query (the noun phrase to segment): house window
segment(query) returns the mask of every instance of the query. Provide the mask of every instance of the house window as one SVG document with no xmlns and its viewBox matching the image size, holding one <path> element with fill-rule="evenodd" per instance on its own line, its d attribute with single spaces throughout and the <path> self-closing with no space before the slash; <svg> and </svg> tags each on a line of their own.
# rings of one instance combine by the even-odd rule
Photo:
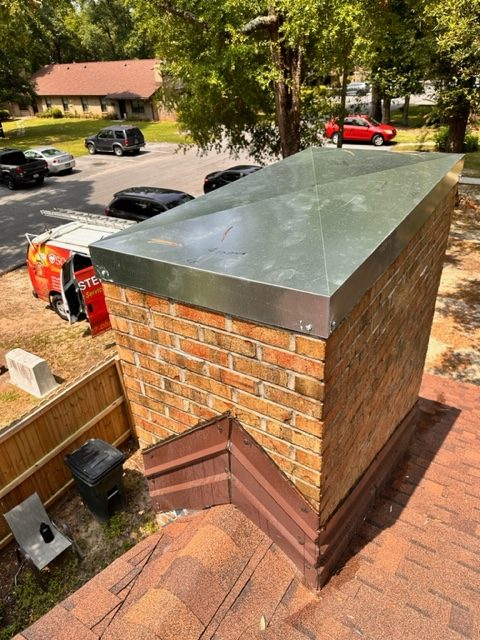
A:
<svg viewBox="0 0 480 640">
<path fill-rule="evenodd" d="M 52 102 L 50 97 L 45 97 L 45 103 L 46 109 L 51 109 L 52 107 Z"/>
<path fill-rule="evenodd" d="M 107 111 L 107 102 L 105 97 L 101 97 L 100 100 L 101 109 L 102 113 L 108 112 Z"/>
<path fill-rule="evenodd" d="M 145 113 L 145 106 L 143 101 L 139 100 L 131 100 L 131 107 L 132 113 L 141 113 L 141 114 Z"/>
<path fill-rule="evenodd" d="M 69 101 L 67 97 L 62 97 L 63 110 L 64 112 L 68 112 L 69 110 Z"/>
<path fill-rule="evenodd" d="M 81 101 L 82 107 L 83 112 L 88 112 L 89 110 L 89 106 L 88 99 L 85 97 L 81 97 Z"/>
</svg>

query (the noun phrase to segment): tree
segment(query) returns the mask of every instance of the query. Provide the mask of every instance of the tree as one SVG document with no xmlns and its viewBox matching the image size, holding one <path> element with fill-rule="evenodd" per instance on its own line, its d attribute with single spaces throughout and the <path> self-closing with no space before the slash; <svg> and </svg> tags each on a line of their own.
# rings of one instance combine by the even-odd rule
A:
<svg viewBox="0 0 480 640">
<path fill-rule="evenodd" d="M 421 88 L 421 81 L 424 77 L 428 61 L 428 48 L 425 44 L 425 39 L 417 18 L 419 0 L 379 0 L 374 14 L 375 18 L 372 22 L 372 54 L 370 62 L 371 70 L 370 78 L 373 89 L 372 109 L 371 116 L 385 122 L 390 122 L 390 107 L 392 99 L 403 96 L 408 103 L 410 94 L 418 92 Z M 403 116 L 408 117 L 407 110 Z M 381 104 L 383 99 L 383 111 Z"/>
<path fill-rule="evenodd" d="M 83 51 L 83 60 L 114 60 L 138 57 L 143 58 L 153 57 L 153 46 L 146 34 L 141 22 L 133 22 L 130 7 L 128 2 L 124 0 L 79 0 L 75 14 L 72 20 L 72 27 L 77 35 Z"/>
<path fill-rule="evenodd" d="M 0 38 L 3 45 L 0 49 L 0 104 L 12 101 L 30 104 L 33 96 L 33 87 L 29 80 L 30 66 L 28 56 L 28 48 L 29 40 L 25 30 L 24 14 L 21 4 L 14 1 L 8 3 L 4 0 L 0 0 Z"/>
<path fill-rule="evenodd" d="M 304 117 L 306 95 L 310 105 L 318 103 L 319 93 L 312 102 L 312 89 L 319 84 L 321 76 L 330 72 L 329 62 L 322 53 L 322 40 L 318 35 L 329 22 L 334 0 L 199 0 L 194 3 L 183 0 L 133 0 L 138 20 L 148 21 L 150 32 L 158 34 L 157 51 L 163 62 L 162 71 L 170 80 L 162 92 L 162 99 L 177 110 L 179 121 L 195 143 L 203 149 L 221 146 L 223 141 L 232 152 L 247 148 L 257 160 L 270 154 L 288 156 L 317 140 L 322 113 L 308 109 L 308 118 Z"/>
<path fill-rule="evenodd" d="M 448 134 L 446 150 L 450 152 L 462 152 L 467 125 L 471 114 L 479 110 L 480 102 L 480 0 L 444 0 L 439 3 L 433 0 L 426 0 L 421 17 L 425 28 L 430 34 L 432 57 L 431 72 L 436 83 L 438 108 L 448 126 Z"/>
<path fill-rule="evenodd" d="M 322 42 L 321 51 L 324 57 L 324 65 L 335 70 L 341 79 L 340 104 L 332 108 L 333 112 L 337 111 L 339 126 L 339 134 L 337 147 L 341 148 L 343 144 L 343 129 L 346 112 L 346 93 L 348 80 L 351 70 L 357 65 L 365 64 L 369 59 L 371 44 L 367 34 L 370 30 L 368 5 L 366 6 L 364 0 L 351 0 L 347 2 L 339 0 L 331 4 L 328 24 L 323 26 L 322 30 L 318 35 Z"/>
</svg>

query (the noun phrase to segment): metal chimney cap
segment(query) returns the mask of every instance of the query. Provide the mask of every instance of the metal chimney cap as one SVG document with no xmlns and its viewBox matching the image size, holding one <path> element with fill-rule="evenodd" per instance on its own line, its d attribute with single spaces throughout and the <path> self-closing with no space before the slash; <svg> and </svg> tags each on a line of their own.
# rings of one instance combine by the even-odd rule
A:
<svg viewBox="0 0 480 640">
<path fill-rule="evenodd" d="M 310 148 L 209 194 L 92 244 L 90 249 L 96 270 L 102 280 L 256 322 L 302 332 L 326 338 L 395 259 L 457 181 L 462 165 L 462 155 L 438 153 L 394 153 L 381 150 L 359 151 Z"/>
</svg>

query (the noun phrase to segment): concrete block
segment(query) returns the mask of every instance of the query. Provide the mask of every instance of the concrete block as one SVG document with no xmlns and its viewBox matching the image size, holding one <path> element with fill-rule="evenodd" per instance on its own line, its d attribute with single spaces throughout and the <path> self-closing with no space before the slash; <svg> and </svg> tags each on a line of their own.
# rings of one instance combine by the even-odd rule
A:
<svg viewBox="0 0 480 640">
<path fill-rule="evenodd" d="M 10 375 L 10 382 L 23 390 L 37 397 L 43 397 L 53 390 L 58 385 L 50 371 L 47 362 L 43 359 L 22 349 L 17 348 L 10 351 L 6 354 L 6 362 Z"/>
</svg>

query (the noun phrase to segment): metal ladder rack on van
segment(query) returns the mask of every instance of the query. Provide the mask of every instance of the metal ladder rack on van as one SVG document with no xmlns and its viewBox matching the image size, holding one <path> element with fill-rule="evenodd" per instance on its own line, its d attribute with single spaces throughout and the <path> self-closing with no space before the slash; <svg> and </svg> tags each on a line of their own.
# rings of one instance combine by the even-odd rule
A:
<svg viewBox="0 0 480 640">
<path fill-rule="evenodd" d="M 119 230 L 126 228 L 137 223 L 133 221 L 113 218 L 102 215 L 87 213 L 69 209 L 58 208 L 53 210 L 40 210 L 40 213 L 45 216 L 71 220 L 81 223 L 97 224 L 103 227 Z"/>
</svg>

